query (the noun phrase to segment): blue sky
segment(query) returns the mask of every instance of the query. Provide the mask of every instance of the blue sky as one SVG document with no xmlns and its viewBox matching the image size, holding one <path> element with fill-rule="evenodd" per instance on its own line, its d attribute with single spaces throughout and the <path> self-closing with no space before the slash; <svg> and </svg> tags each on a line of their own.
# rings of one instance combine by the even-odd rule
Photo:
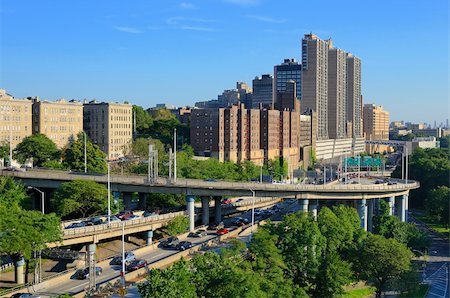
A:
<svg viewBox="0 0 450 298">
<path fill-rule="evenodd" d="M 16 97 L 37 96 L 51 100 L 63 98 L 127 101 L 147 107 L 163 102 L 179 105 L 192 105 L 195 101 L 213 99 L 223 90 L 234 88 L 236 81 L 244 81 L 250 84 L 255 76 L 273 72 L 273 66 L 286 58 L 300 59 L 301 38 L 306 33 L 313 32 L 323 39 L 332 37 L 334 45 L 360 57 L 363 64 L 363 92 L 365 102 L 382 105 L 391 112 L 391 120 L 398 119 L 432 122 L 435 118 L 440 122 L 449 117 L 449 0 L 348 0 L 344 1 L 304 0 L 283 1 L 255 0 L 150 0 L 146 1 L 100 0 L 55 1 L 51 0 L 0 0 L 0 86 Z"/>
</svg>

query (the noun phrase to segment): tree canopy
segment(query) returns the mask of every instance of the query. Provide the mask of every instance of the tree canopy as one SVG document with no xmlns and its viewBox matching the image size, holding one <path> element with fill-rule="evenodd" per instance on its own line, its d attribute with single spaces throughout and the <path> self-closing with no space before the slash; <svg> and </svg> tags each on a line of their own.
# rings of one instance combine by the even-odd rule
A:
<svg viewBox="0 0 450 298">
<path fill-rule="evenodd" d="M 66 218 L 71 217 L 71 218 L 91 216 L 100 214 L 106 210 L 108 204 L 107 199 L 108 195 L 107 188 L 103 185 L 91 180 L 73 180 L 73 181 L 62 183 L 60 187 L 56 189 L 51 198 L 51 203 L 53 207 L 59 215 Z"/>
<path fill-rule="evenodd" d="M 84 170 L 84 140 L 85 136 L 84 133 L 80 132 L 77 137 L 77 139 L 70 143 L 64 151 L 63 154 L 63 165 L 71 170 L 83 172 Z M 88 172 L 105 173 L 107 172 L 107 165 L 105 160 L 106 154 L 95 144 L 94 144 L 86 137 L 86 157 L 87 170 Z"/>
<path fill-rule="evenodd" d="M 33 158 L 33 165 L 40 167 L 45 162 L 53 160 L 58 160 L 60 157 L 60 151 L 56 145 L 53 141 L 43 134 L 34 134 L 23 139 L 23 141 L 16 146 L 13 157 L 21 163 L 25 163 L 28 159 Z"/>
</svg>

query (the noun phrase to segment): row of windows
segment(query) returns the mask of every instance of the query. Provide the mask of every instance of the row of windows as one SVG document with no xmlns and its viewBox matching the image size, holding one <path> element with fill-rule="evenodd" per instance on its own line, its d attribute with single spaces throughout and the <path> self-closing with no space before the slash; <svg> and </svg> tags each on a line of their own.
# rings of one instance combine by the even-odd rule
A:
<svg viewBox="0 0 450 298">
<path fill-rule="evenodd" d="M 82 114 L 82 109 L 81 107 L 77 109 L 69 108 L 49 108 L 45 107 L 44 109 L 44 113 L 47 114 L 47 113 L 56 114 Z"/>
<path fill-rule="evenodd" d="M 0 105 L 0 112 L 5 112 L 3 111 L 10 112 L 22 112 L 22 107 L 14 105 Z M 28 111 L 28 106 L 24 106 L 26 107 L 23 107 L 23 110 L 26 114 Z"/>
<path fill-rule="evenodd" d="M 10 128 L 12 132 L 17 131 L 21 131 L 23 127 L 23 129 L 25 131 L 29 130 L 28 129 L 28 125 L 27 127 L 26 125 L 22 127 L 22 126 L 18 125 L 20 126 L 11 126 L 7 125 L 9 126 L 0 126 L 0 132 L 5 131 L 10 131 Z"/>
</svg>

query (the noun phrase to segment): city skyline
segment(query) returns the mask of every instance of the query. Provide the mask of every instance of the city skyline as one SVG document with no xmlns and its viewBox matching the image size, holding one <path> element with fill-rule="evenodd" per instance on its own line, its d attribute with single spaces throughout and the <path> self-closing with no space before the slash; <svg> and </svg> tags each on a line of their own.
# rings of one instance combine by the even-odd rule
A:
<svg viewBox="0 0 450 298">
<path fill-rule="evenodd" d="M 98 1 L 94 4 L 83 2 L 64 4 L 47 1 L 2 1 L 0 8 L 2 26 L 1 43 L 2 61 L 0 86 L 16 97 L 37 96 L 51 100 L 65 98 L 128 101 L 148 108 L 162 102 L 172 103 L 178 106 L 193 105 L 195 101 L 216 98 L 223 90 L 233 88 L 237 80 L 250 84 L 254 77 L 273 73 L 273 68 L 286 58 L 294 58 L 301 63 L 301 39 L 303 34 L 312 32 L 324 39 L 331 37 L 338 47 L 362 59 L 364 103 L 375 103 L 390 111 L 392 119 L 431 123 L 444 121 L 448 116 L 448 42 L 448 2 L 440 0 L 431 2 L 423 1 L 390 3 L 390 10 L 385 12 L 383 2 L 350 9 L 353 2 L 343 8 L 333 2 L 307 3 L 287 2 L 281 7 L 274 2 L 251 0 L 217 1 L 169 1 L 153 3 L 139 2 L 131 8 L 116 2 Z"/>
</svg>

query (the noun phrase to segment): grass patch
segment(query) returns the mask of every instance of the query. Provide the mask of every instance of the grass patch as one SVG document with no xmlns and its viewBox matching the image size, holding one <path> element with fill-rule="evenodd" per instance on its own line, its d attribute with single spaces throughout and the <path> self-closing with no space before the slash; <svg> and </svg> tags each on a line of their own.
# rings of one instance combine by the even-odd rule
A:
<svg viewBox="0 0 450 298">
<path fill-rule="evenodd" d="M 373 294 L 373 292 L 374 294 L 376 289 L 373 287 L 365 287 L 367 288 L 363 288 L 346 291 L 343 295 L 340 296 L 340 298 L 364 298 L 369 296 Z"/>
<path fill-rule="evenodd" d="M 426 284 L 421 284 L 415 292 L 409 293 L 403 293 L 397 296 L 397 297 L 402 298 L 424 298 L 428 290 L 429 286 Z"/>
<path fill-rule="evenodd" d="M 446 228 L 445 225 L 436 223 L 429 217 L 425 215 L 415 215 L 413 216 L 426 224 L 426 225 L 436 232 L 440 233 L 441 234 L 447 238 L 449 238 L 450 234 L 450 228 Z"/>
</svg>

